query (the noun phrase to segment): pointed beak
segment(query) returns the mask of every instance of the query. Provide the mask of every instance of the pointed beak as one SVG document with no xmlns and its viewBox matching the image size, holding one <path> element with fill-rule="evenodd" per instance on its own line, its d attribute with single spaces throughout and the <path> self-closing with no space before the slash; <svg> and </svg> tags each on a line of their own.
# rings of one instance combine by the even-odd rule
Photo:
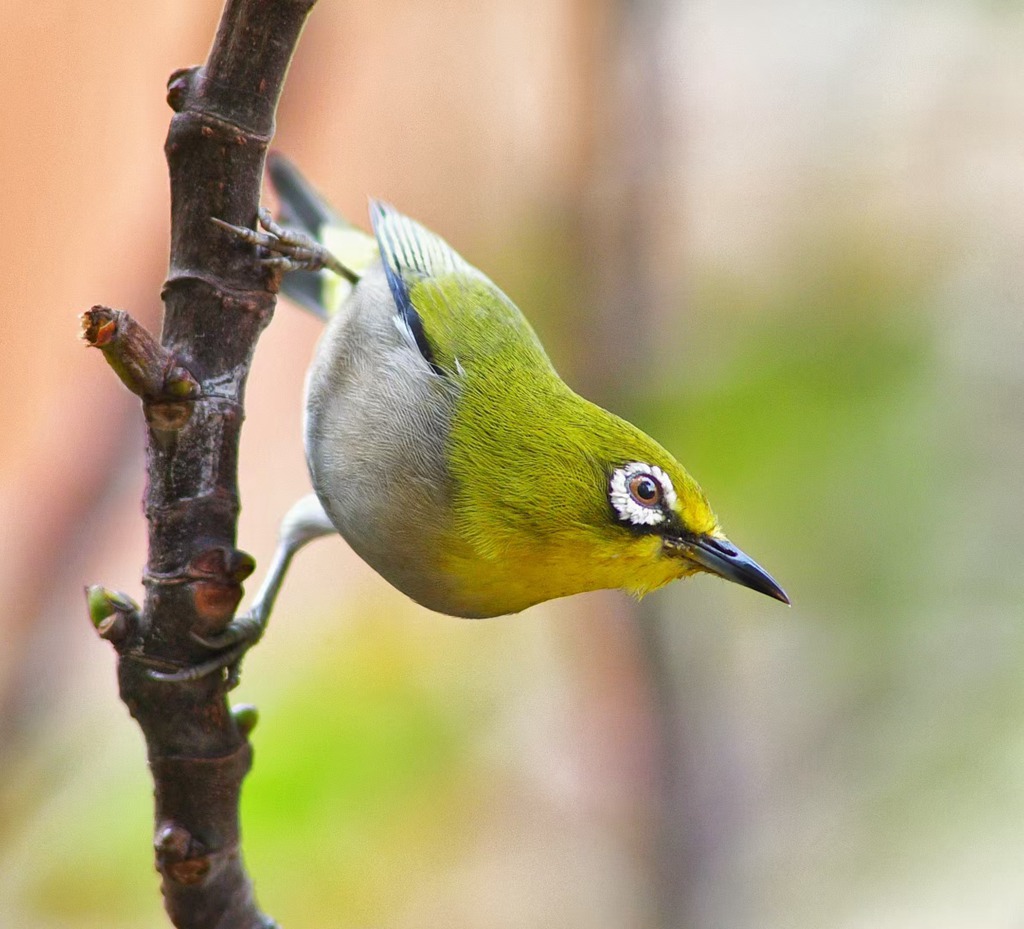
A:
<svg viewBox="0 0 1024 929">
<path fill-rule="evenodd" d="M 713 538 L 709 536 L 701 536 L 688 540 L 678 548 L 680 553 L 707 571 L 723 578 L 767 595 L 787 604 L 791 604 L 788 596 L 773 578 L 754 561 L 725 539 Z"/>
</svg>

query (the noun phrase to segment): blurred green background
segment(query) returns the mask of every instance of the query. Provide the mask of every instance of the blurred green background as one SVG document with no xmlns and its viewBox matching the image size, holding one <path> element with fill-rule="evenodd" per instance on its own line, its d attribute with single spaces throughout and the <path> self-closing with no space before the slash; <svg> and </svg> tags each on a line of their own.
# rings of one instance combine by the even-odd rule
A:
<svg viewBox="0 0 1024 929">
<path fill-rule="evenodd" d="M 322 0 L 304 33 L 280 109 L 277 141 L 344 212 L 362 222 L 367 195 L 383 196 L 440 232 L 523 306 L 567 381 L 656 434 L 702 482 L 730 535 L 784 583 L 794 608 L 702 577 L 636 603 L 610 592 L 547 604 L 513 618 L 469 623 L 427 613 L 388 587 L 334 538 L 300 557 L 266 639 L 248 659 L 237 699 L 259 705 L 254 768 L 244 789 L 244 848 L 263 907 L 286 926 L 613 929 L 1019 929 L 1024 923 L 1024 490 L 1024 81 L 1024 6 L 1006 2 L 913 2 L 456 0 L 373 5 Z M 97 581 L 137 593 L 144 554 L 141 415 L 98 357 L 75 344 L 75 315 L 97 301 L 130 309 L 156 328 L 167 247 L 164 80 L 173 69 L 203 59 L 221 4 L 44 2 L 3 7 L 3 170 L 11 291 L 1 310 L 3 419 L 0 442 L 0 925 L 26 929 L 165 926 L 151 852 L 151 791 L 141 737 L 117 698 L 113 652 L 88 627 L 80 587 Z M 243 441 L 241 546 L 266 565 L 280 514 L 306 487 L 300 437 L 301 382 L 319 326 L 284 303 L 257 351 Z"/>
</svg>

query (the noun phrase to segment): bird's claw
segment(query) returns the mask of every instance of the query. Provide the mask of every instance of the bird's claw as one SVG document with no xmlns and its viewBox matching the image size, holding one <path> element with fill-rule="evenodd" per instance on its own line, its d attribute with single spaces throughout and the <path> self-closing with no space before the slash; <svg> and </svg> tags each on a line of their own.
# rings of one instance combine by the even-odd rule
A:
<svg viewBox="0 0 1024 929">
<path fill-rule="evenodd" d="M 292 271 L 317 271 L 328 269 L 349 279 L 352 273 L 323 245 L 301 231 L 285 228 L 274 221 L 269 210 L 261 206 L 258 211 L 259 224 L 263 231 L 254 230 L 247 227 L 234 225 L 215 217 L 210 217 L 213 223 L 246 243 L 271 252 L 272 256 L 260 258 L 260 262 L 263 266 L 283 274 Z"/>
<path fill-rule="evenodd" d="M 190 634 L 192 639 L 212 651 L 224 651 L 236 645 L 244 643 L 249 647 L 255 644 L 262 635 L 265 626 L 265 622 L 262 617 L 252 614 L 248 614 L 237 617 L 219 633 L 207 636 L 202 636 L 194 632 Z"/>
<path fill-rule="evenodd" d="M 313 539 L 336 531 L 316 497 L 310 494 L 295 502 L 282 522 L 280 536 L 269 570 L 248 611 L 237 617 L 218 633 L 206 636 L 192 631 L 191 639 L 213 653 L 210 657 L 190 666 L 170 671 L 149 667 L 148 674 L 152 679 L 169 682 L 195 681 L 216 673 L 222 676 L 230 689 L 237 685 L 242 660 L 247 651 L 261 639 L 266 629 L 279 591 L 289 564 L 296 551 Z M 161 668 L 167 668 L 166 663 L 161 662 Z"/>
<path fill-rule="evenodd" d="M 186 667 L 174 672 L 164 672 L 151 669 L 147 674 L 153 680 L 172 683 L 196 681 L 215 673 L 220 673 L 224 675 L 229 690 L 237 686 L 239 680 L 241 661 L 250 646 L 249 642 L 243 642 L 214 656 L 206 661 Z"/>
<path fill-rule="evenodd" d="M 150 670 L 149 675 L 152 679 L 164 682 L 186 682 L 198 680 L 215 673 L 224 673 L 228 689 L 233 689 L 238 684 L 242 657 L 261 637 L 266 625 L 264 617 L 253 614 L 246 614 L 235 619 L 220 633 L 209 636 L 202 636 L 194 632 L 190 634 L 193 640 L 216 653 L 209 659 L 173 672 Z"/>
</svg>

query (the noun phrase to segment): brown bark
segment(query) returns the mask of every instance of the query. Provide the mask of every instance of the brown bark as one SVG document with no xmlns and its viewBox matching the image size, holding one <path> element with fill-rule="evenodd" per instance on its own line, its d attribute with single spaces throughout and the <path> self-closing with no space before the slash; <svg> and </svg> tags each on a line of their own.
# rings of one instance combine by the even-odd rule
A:
<svg viewBox="0 0 1024 929">
<path fill-rule="evenodd" d="M 206 65 L 175 72 L 168 85 L 168 100 L 174 112 L 165 148 L 170 171 L 172 211 L 170 270 L 163 289 L 164 323 L 159 343 L 126 314 L 97 307 L 85 315 L 84 339 L 100 348 L 126 385 L 141 397 L 148 427 L 145 512 L 150 527 L 143 607 L 101 588 L 90 588 L 90 610 L 101 634 L 118 648 L 120 695 L 144 732 L 155 789 L 155 850 L 167 912 L 180 929 L 250 929 L 274 925 L 258 908 L 240 855 L 238 803 L 242 781 L 252 761 L 247 735 L 255 720 L 251 712 L 231 713 L 224 675 L 210 675 L 195 681 L 166 682 L 152 679 L 150 669 L 177 671 L 209 656 L 191 635 L 217 633 L 232 619 L 253 560 L 235 548 L 238 509 L 237 462 L 245 383 L 256 342 L 274 309 L 273 288 L 251 253 L 210 221 L 212 216 L 241 226 L 254 224 L 266 151 L 273 133 L 275 109 L 288 64 L 313 0 L 228 0 Z"/>
</svg>

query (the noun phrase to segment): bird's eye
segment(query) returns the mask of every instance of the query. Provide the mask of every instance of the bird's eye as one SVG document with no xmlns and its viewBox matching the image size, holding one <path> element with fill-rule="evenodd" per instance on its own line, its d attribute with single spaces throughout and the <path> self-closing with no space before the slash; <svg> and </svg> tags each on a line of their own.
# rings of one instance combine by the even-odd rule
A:
<svg viewBox="0 0 1024 929">
<path fill-rule="evenodd" d="M 665 522 L 677 499 L 670 476 L 656 465 L 634 461 L 616 468 L 611 474 L 608 490 L 610 503 L 619 520 L 637 527 L 653 527 Z"/>
<path fill-rule="evenodd" d="M 634 476 L 629 480 L 628 487 L 630 495 L 635 502 L 646 507 L 655 507 L 661 502 L 663 494 L 660 484 L 649 474 L 639 474 Z"/>
</svg>

